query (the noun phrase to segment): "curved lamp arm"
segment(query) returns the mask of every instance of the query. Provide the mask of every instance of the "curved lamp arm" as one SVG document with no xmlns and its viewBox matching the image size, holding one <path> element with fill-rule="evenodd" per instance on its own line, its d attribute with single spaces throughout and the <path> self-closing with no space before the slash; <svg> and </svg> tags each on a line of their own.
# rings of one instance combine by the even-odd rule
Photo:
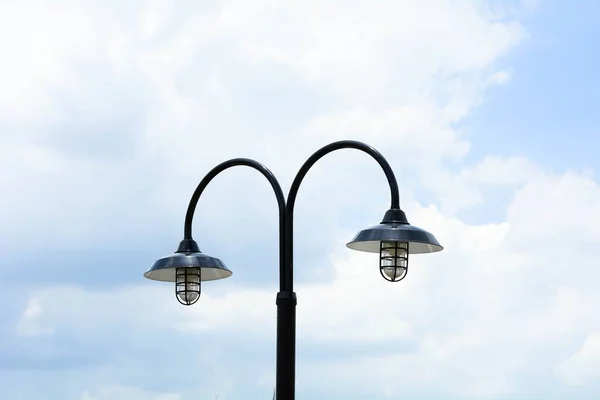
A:
<svg viewBox="0 0 600 400">
<path fill-rule="evenodd" d="M 229 168 L 236 166 L 245 166 L 250 167 L 258 171 L 268 180 L 274 191 L 278 205 L 279 211 L 279 232 L 280 284 L 280 290 L 283 290 L 285 279 L 285 243 L 284 239 L 285 233 L 285 198 L 279 183 L 271 171 L 262 164 L 254 160 L 245 158 L 236 158 L 223 162 L 215 167 L 204 177 L 195 190 L 190 200 L 186 214 L 184 228 L 184 241 L 192 241 L 192 224 L 195 211 L 199 198 L 209 183 L 220 173 Z"/>
<path fill-rule="evenodd" d="M 325 146 L 313 154 L 303 165 L 297 174 L 291 186 L 288 196 L 285 211 L 285 273 L 285 288 L 287 292 L 293 292 L 293 214 L 296 196 L 301 183 L 303 179 L 309 170 L 320 158 L 333 151 L 346 148 L 350 148 L 360 150 L 368 154 L 376 160 L 384 171 L 390 187 L 391 197 L 391 210 L 399 209 L 399 191 L 397 181 L 391 167 L 382 154 L 372 147 L 362 142 L 350 140 L 342 140 Z"/>
</svg>

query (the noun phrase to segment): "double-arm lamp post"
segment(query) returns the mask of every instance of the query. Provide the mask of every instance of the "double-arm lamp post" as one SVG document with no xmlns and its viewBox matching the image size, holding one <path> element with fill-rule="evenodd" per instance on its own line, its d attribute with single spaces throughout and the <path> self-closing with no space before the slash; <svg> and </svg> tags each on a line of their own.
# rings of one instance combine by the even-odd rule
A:
<svg viewBox="0 0 600 400">
<path fill-rule="evenodd" d="M 277 313 L 276 386 L 276 399 L 281 400 L 294 400 L 295 396 L 296 294 L 293 287 L 293 213 L 297 192 L 304 177 L 315 162 L 330 152 L 345 148 L 361 150 L 374 158 L 384 171 L 390 187 L 391 197 L 391 207 L 385 214 L 381 223 L 359 232 L 347 246 L 351 249 L 368 252 L 379 253 L 379 269 L 383 278 L 391 282 L 397 282 L 403 279 L 407 273 L 409 254 L 440 252 L 443 248 L 431 233 L 409 224 L 405 214 L 400 208 L 397 180 L 389 164 L 377 150 L 361 142 L 346 140 L 332 143 L 315 152 L 303 165 L 294 179 L 286 202 L 282 189 L 272 172 L 263 165 L 251 159 L 239 158 L 228 160 L 213 168 L 199 184 L 192 196 L 186 214 L 184 229 L 184 237 L 175 253 L 157 260 L 144 275 L 147 279 L 174 282 L 176 297 L 182 305 L 192 305 L 200 298 L 201 282 L 229 277 L 233 274 L 220 259 L 202 253 L 192 236 L 192 222 L 197 203 L 206 186 L 222 171 L 235 166 L 246 166 L 256 169 L 267 178 L 275 193 L 279 209 L 279 251 L 280 259 L 279 272 L 280 284 L 276 299 Z"/>
</svg>

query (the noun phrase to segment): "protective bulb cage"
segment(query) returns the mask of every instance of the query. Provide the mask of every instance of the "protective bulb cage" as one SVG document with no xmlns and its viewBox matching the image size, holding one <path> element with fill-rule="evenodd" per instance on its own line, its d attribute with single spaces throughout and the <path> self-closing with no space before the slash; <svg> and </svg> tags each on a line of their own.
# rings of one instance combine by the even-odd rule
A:
<svg viewBox="0 0 600 400">
<path fill-rule="evenodd" d="M 409 243 L 405 242 L 391 241 L 380 241 L 380 273 L 384 279 L 390 282 L 399 282 L 407 276 L 409 248 Z"/>
<path fill-rule="evenodd" d="M 177 268 L 176 271 L 175 291 L 177 300 L 183 305 L 189 306 L 197 302 L 200 296 L 201 290 L 201 268 Z"/>
</svg>

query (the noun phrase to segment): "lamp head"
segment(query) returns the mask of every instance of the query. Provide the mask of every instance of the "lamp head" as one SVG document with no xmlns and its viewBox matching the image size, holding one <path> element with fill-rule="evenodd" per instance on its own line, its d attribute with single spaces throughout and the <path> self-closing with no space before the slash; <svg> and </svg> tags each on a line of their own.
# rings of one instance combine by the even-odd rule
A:
<svg viewBox="0 0 600 400">
<path fill-rule="evenodd" d="M 407 273 L 409 252 L 413 254 L 440 252 L 443 248 L 432 234 L 422 229 L 409 224 L 404 212 L 399 209 L 390 209 L 386 213 L 381 223 L 361 231 L 346 246 L 351 249 L 360 251 L 380 253 L 380 272 L 384 279 L 393 282 L 403 280 Z"/>
<path fill-rule="evenodd" d="M 180 244 L 176 252 L 170 255 L 161 258 L 154 262 L 150 268 L 143 274 L 146 278 L 159 281 L 174 282 L 176 295 L 179 302 L 184 305 L 190 305 L 195 303 L 199 299 L 201 291 L 201 282 L 226 278 L 233 274 L 225 265 L 222 261 L 217 258 L 207 255 L 201 252 L 196 242 L 192 239 L 184 239 Z"/>
</svg>

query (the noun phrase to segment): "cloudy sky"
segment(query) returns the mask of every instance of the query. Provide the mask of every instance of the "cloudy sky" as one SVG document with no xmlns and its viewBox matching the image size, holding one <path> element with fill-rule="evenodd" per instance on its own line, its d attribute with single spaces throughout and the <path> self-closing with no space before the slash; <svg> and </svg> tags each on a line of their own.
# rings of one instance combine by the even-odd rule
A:
<svg viewBox="0 0 600 400">
<path fill-rule="evenodd" d="M 596 399 L 600 389 L 600 302 L 598 257 L 600 208 L 597 151 L 600 147 L 598 22 L 599 1 L 519 0 L 326 1 L 228 0 L 184 1 L 0 0 L 0 291 L 0 398 L 8 400 L 125 400 L 270 399 L 274 384 L 275 296 L 277 289 L 277 211 L 271 188 L 256 171 L 240 168 L 225 172 L 209 186 L 199 204 L 193 229 L 202 251 L 222 258 L 235 273 L 231 279 L 204 284 L 201 300 L 192 307 L 180 307 L 169 284 L 144 280 L 142 274 L 156 258 L 174 251 L 182 236 L 184 212 L 194 187 L 211 167 L 231 157 L 252 157 L 264 163 L 277 175 L 286 193 L 300 164 L 321 146 L 339 139 L 363 140 L 380 150 L 393 166 L 400 184 L 401 203 L 412 223 L 433 232 L 445 247 L 444 252 L 412 257 L 407 279 L 390 285 L 378 273 L 376 255 L 353 252 L 343 245 L 360 229 L 379 222 L 390 201 L 384 174 L 370 157 L 353 150 L 335 152 L 319 162 L 306 178 L 296 204 L 295 267 L 298 298 L 297 399 L 502 399 Z"/>
</svg>

